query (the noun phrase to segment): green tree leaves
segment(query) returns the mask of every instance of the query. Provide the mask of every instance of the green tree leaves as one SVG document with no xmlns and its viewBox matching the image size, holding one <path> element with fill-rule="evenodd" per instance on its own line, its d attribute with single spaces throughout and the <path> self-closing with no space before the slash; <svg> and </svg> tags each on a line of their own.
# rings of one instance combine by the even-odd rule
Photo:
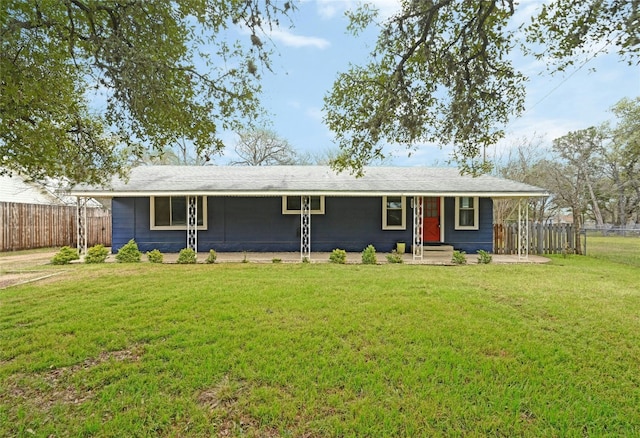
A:
<svg viewBox="0 0 640 438">
<path fill-rule="evenodd" d="M 403 144 L 410 148 L 419 143 L 456 144 L 456 159 L 470 171 L 483 170 L 483 163 L 477 159 L 483 146 L 493 144 L 503 133 L 495 126 L 506 123 L 509 115 L 522 110 L 524 76 L 514 70 L 506 56 L 511 48 L 510 32 L 504 31 L 512 11 L 501 2 L 483 1 L 403 2 L 403 10 L 386 23 L 379 36 L 372 61 L 364 67 L 353 66 L 349 71 L 340 75 L 325 100 L 326 122 L 335 133 L 343 153 L 335 163 L 339 169 L 350 167 L 359 170 L 369 161 L 383 157 L 382 145 L 386 142 Z M 364 17 L 359 15 L 360 25 Z"/>
<path fill-rule="evenodd" d="M 538 56 L 550 56 L 558 62 L 559 69 L 571 63 L 575 55 L 592 49 L 592 44 L 603 40 L 618 48 L 620 55 L 636 63 L 640 51 L 638 1 L 598 0 L 583 1 L 561 0 L 548 4 L 530 23 L 511 23 L 518 3 L 512 0 L 435 0 L 413 1 L 402 1 L 402 10 L 383 24 L 369 63 L 364 66 L 351 66 L 347 72 L 340 74 L 325 99 L 325 121 L 334 133 L 342 152 L 333 162 L 338 169 L 351 169 L 357 173 L 370 161 L 384 157 L 384 147 L 388 144 L 404 144 L 410 151 L 422 144 L 453 145 L 453 158 L 464 171 L 485 172 L 490 167 L 482 157 L 483 149 L 499 140 L 508 121 L 523 111 L 526 77 L 513 67 L 509 57 L 519 40 L 515 37 L 522 32 L 526 35 L 525 48 Z M 370 8 L 362 8 L 350 14 L 351 30 L 357 33 L 376 20 Z"/>
<path fill-rule="evenodd" d="M 542 5 L 542 11 L 531 19 L 526 25 L 528 43 L 538 44 L 539 50 L 531 49 L 539 59 L 544 57 L 559 70 L 563 70 L 574 62 L 577 56 L 583 55 L 592 56 L 594 50 L 607 50 L 611 48 L 617 51 L 622 59 L 626 59 L 630 65 L 637 63 L 640 46 L 640 2 L 636 0 L 558 0 Z"/>
<path fill-rule="evenodd" d="M 199 155 L 211 154 L 224 147 L 217 134 L 222 130 L 238 130 L 261 113 L 258 95 L 260 88 L 258 63 L 268 66 L 269 52 L 256 35 L 263 27 L 275 24 L 291 5 L 269 0 L 251 0 L 240 2 L 212 0 L 189 0 L 176 3 L 140 1 L 122 2 L 101 2 L 85 0 L 7 0 L 1 17 L 0 90 L 1 94 L 0 165 L 6 169 L 22 171 L 35 176 L 65 176 L 77 181 L 100 182 L 104 176 L 120 169 L 123 163 L 119 150 L 140 143 L 162 150 L 180 140 L 192 141 Z M 87 108 L 87 95 L 97 88 L 106 100 L 104 112 L 91 115 Z M 249 30 L 246 43 L 230 40 L 226 30 L 239 25 Z"/>
</svg>

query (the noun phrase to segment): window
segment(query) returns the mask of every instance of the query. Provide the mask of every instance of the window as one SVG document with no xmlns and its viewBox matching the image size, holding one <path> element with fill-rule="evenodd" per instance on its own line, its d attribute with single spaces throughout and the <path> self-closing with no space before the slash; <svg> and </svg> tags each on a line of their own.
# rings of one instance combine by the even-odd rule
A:
<svg viewBox="0 0 640 438">
<path fill-rule="evenodd" d="M 173 197 L 151 197 L 150 206 L 150 228 L 156 230 L 187 229 L 187 197 L 183 196 L 175 196 Z M 207 197 L 197 196 L 197 221 L 198 229 L 207 229 L 207 217 L 206 213 L 207 205 Z"/>
<path fill-rule="evenodd" d="M 382 201 L 383 203 L 383 223 L 382 228 L 385 230 L 402 230 L 406 229 L 406 213 L 405 215 L 406 207 L 406 198 L 399 196 L 384 196 Z"/>
<path fill-rule="evenodd" d="M 282 196 L 282 214 L 301 214 L 302 207 L 301 204 L 301 196 Z M 325 196 L 311 196 L 311 214 L 324 214 L 325 210 Z"/>
<path fill-rule="evenodd" d="M 475 230 L 479 229 L 478 216 L 479 218 L 479 206 L 478 197 L 457 197 L 455 200 L 455 229 L 460 230 Z"/>
</svg>

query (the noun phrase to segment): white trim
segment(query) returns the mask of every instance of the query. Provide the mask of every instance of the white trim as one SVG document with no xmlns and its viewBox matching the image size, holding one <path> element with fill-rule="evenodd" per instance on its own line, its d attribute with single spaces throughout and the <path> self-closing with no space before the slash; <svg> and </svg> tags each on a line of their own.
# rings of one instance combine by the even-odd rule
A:
<svg viewBox="0 0 640 438">
<path fill-rule="evenodd" d="M 440 200 L 440 207 L 439 205 L 440 211 L 440 242 L 445 242 L 445 228 L 447 228 L 443 225 L 446 223 L 445 220 L 445 197 L 441 195 Z"/>
<path fill-rule="evenodd" d="M 424 197 L 414 197 L 412 200 L 411 206 L 413 210 L 413 224 L 412 247 L 412 254 L 413 260 L 422 260 L 424 255 L 423 238 L 424 216 Z"/>
<path fill-rule="evenodd" d="M 473 199 L 473 203 L 474 219 L 474 226 L 463 226 L 459 225 L 460 199 L 463 197 L 455 197 L 455 230 L 479 230 L 479 196 L 463 196 L 465 197 L 469 197 Z"/>
<path fill-rule="evenodd" d="M 436 192 L 377 192 L 341 191 L 314 191 L 310 192 L 278 191 L 271 192 L 267 191 L 209 191 L 175 192 L 165 191 L 159 192 L 147 191 L 143 192 L 121 191 L 71 191 L 72 196 L 104 198 L 125 197 L 150 197 L 155 196 L 159 197 L 168 196 L 208 196 L 231 197 L 270 197 L 293 196 L 304 196 L 302 195 L 333 197 L 369 197 L 392 196 L 414 197 L 416 196 L 435 197 L 439 196 L 450 197 L 468 196 L 473 197 L 492 198 L 509 198 L 516 199 L 525 198 L 548 197 L 550 193 L 530 192 L 444 192 L 440 191 Z"/>
<path fill-rule="evenodd" d="M 150 206 L 149 210 L 150 216 L 150 230 L 187 230 L 187 224 L 182 225 L 162 226 L 155 226 L 155 197 L 187 197 L 180 195 L 164 195 L 162 196 L 150 196 Z M 202 198 L 202 213 L 203 225 L 198 225 L 197 230 L 208 230 L 207 205 L 207 196 L 197 196 Z M 186 212 L 187 216 L 188 221 L 188 212 Z M 188 204 L 186 208 L 188 209 Z"/>
<path fill-rule="evenodd" d="M 529 251 L 529 245 L 530 239 L 528 222 L 529 224 L 529 214 L 528 201 L 524 208 L 524 218 L 523 215 L 523 200 L 521 199 L 518 203 L 518 255 L 519 259 L 528 259 Z"/>
<path fill-rule="evenodd" d="M 406 230 L 406 197 L 402 196 L 382 196 L 382 230 Z M 387 199 L 390 197 L 400 197 L 401 201 L 401 225 L 387 225 L 387 216 L 388 204 Z"/>
<path fill-rule="evenodd" d="M 287 198 L 293 195 L 286 195 L 282 197 L 282 214 L 295 214 L 300 215 L 302 212 L 302 210 L 291 210 L 287 208 Z M 310 210 L 310 214 L 325 214 L 325 196 L 319 195 L 311 195 L 310 198 L 319 197 L 320 205 L 320 209 L 316 210 Z M 299 196 L 292 196 L 295 197 L 301 197 Z"/>
</svg>

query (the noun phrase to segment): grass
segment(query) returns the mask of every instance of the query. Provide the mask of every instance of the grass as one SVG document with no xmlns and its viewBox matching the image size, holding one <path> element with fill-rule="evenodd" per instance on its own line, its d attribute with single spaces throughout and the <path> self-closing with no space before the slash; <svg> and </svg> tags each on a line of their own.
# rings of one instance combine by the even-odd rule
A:
<svg viewBox="0 0 640 438">
<path fill-rule="evenodd" d="M 0 436 L 520 436 L 640 436 L 640 294 L 636 267 L 585 257 L 555 257 L 549 265 L 476 265 L 449 267 L 402 265 L 268 264 L 164 265 L 73 265 L 53 281 L 7 289 L 0 296 Z"/>
<path fill-rule="evenodd" d="M 21 272 L 26 271 L 39 270 L 42 264 L 50 261 L 54 250 L 50 248 L 41 248 L 39 249 L 24 250 L 9 252 L 0 252 L 0 277 L 7 273 Z M 0 287 L 2 287 L 2 279 L 0 278 Z"/>
<path fill-rule="evenodd" d="M 50 252 L 59 250 L 59 248 L 53 248 L 48 247 L 42 248 L 31 249 L 12 251 L 0 251 L 0 258 L 7 256 L 26 255 L 46 253 L 50 253 Z"/>
<path fill-rule="evenodd" d="M 599 235 L 587 235 L 587 255 L 594 257 L 619 263 L 627 264 L 633 266 L 640 267 L 640 237 L 603 236 Z"/>
</svg>

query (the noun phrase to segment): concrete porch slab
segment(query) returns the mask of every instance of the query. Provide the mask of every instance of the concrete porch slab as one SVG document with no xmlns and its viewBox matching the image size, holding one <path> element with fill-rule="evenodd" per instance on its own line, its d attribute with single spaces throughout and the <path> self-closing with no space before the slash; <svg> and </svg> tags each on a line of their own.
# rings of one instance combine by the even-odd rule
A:
<svg viewBox="0 0 640 438">
<path fill-rule="evenodd" d="M 301 257 L 299 252 L 218 252 L 216 263 L 274 263 L 274 260 L 284 263 L 301 263 Z M 506 264 L 525 263 L 534 264 L 546 263 L 551 260 L 543 256 L 531 255 L 526 259 L 521 259 L 516 255 L 498 255 L 492 254 L 492 263 L 497 264 Z M 451 256 L 425 255 L 423 260 L 413 260 L 412 254 L 405 254 L 403 256 L 403 263 L 408 264 L 441 265 L 451 265 Z M 312 252 L 310 263 L 328 263 L 330 254 L 329 252 Z M 347 255 L 347 264 L 357 264 L 361 263 L 361 253 L 357 252 L 349 252 Z M 178 257 L 178 253 L 166 253 L 164 256 L 164 263 L 175 263 Z M 388 264 L 386 257 L 388 253 L 377 253 L 377 260 L 379 264 Z M 477 264 L 478 255 L 472 254 L 467 254 L 467 264 Z M 209 254 L 205 252 L 201 252 L 197 257 L 198 263 L 204 263 Z M 142 260 L 146 260 L 145 255 Z"/>
</svg>

